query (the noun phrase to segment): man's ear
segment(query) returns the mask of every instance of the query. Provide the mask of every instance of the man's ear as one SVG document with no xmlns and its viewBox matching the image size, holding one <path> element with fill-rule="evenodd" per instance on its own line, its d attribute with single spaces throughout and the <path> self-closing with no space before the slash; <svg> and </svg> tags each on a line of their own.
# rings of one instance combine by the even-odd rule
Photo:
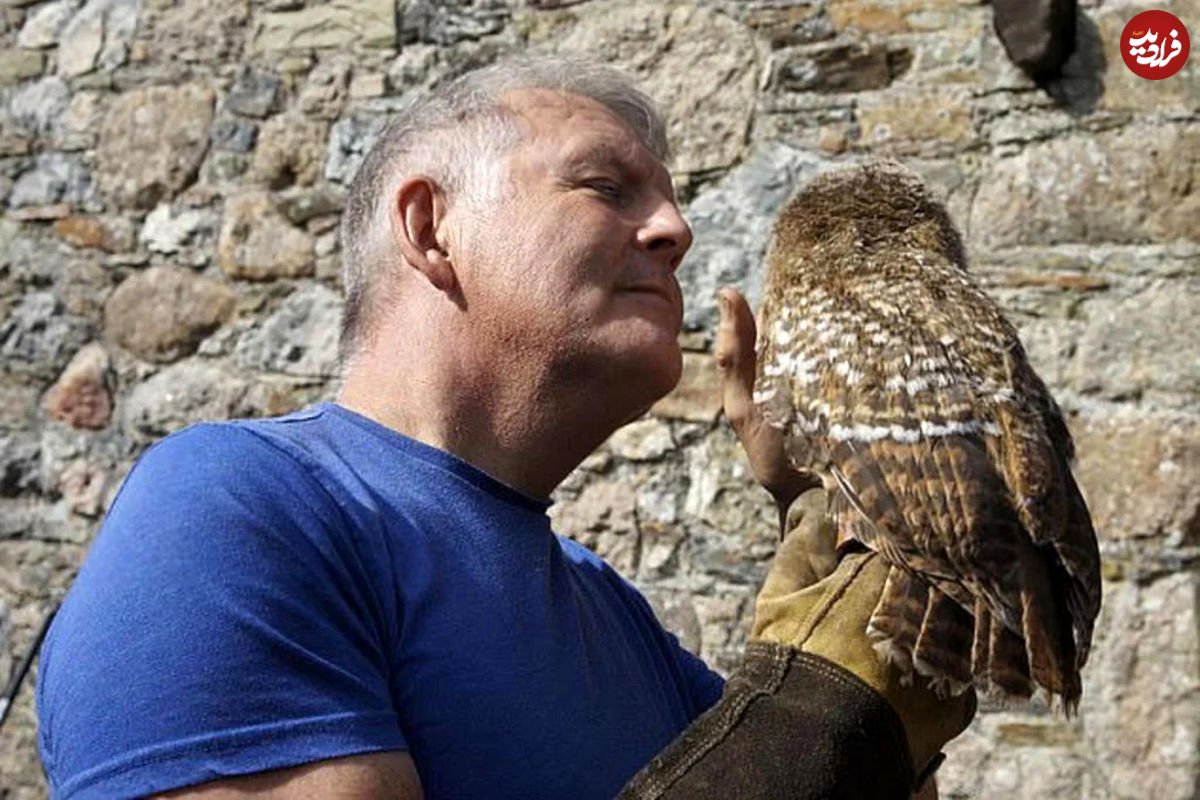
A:
<svg viewBox="0 0 1200 800">
<path fill-rule="evenodd" d="M 430 177 L 417 176 L 404 179 L 397 188 L 393 200 L 393 217 L 396 243 L 406 262 L 422 274 L 438 290 L 449 293 L 455 290 L 457 283 L 453 265 L 443 244 L 439 242 L 437 232 L 444 221 L 447 209 L 444 193 Z"/>
</svg>

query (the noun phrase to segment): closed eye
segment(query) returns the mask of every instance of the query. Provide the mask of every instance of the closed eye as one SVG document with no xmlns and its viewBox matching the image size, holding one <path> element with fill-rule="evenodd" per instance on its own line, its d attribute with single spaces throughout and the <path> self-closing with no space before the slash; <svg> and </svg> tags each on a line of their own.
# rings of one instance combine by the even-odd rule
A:
<svg viewBox="0 0 1200 800">
<path fill-rule="evenodd" d="M 624 196 L 624 188 L 618 183 L 609 179 L 590 179 L 582 182 L 583 186 L 610 200 L 621 200 Z"/>
</svg>

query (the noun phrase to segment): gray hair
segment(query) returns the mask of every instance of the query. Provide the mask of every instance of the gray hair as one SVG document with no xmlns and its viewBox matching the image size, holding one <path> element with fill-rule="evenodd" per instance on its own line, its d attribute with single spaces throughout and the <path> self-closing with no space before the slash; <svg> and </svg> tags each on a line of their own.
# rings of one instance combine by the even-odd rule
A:
<svg viewBox="0 0 1200 800">
<path fill-rule="evenodd" d="M 341 332 L 342 364 L 360 347 L 375 318 L 379 277 L 396 266 L 395 256 L 380 251 L 380 232 L 390 230 L 391 219 L 388 199 L 400 181 L 409 175 L 424 174 L 434 180 L 454 201 L 481 202 L 501 184 L 501 157 L 522 140 L 523 132 L 514 113 L 502 103 L 502 96 L 517 90 L 546 89 L 581 95 L 604 105 L 627 124 L 661 162 L 669 157 L 664 123 L 653 102 L 617 70 L 591 62 L 558 58 L 506 60 L 465 74 L 431 91 L 391 119 L 364 159 L 350 187 L 341 224 L 342 280 L 346 300 Z"/>
</svg>

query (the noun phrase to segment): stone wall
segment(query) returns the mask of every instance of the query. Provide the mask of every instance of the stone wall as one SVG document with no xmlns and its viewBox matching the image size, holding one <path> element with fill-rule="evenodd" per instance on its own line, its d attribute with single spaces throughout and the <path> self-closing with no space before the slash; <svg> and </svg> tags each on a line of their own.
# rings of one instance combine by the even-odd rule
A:
<svg viewBox="0 0 1200 800">
<path fill-rule="evenodd" d="M 1065 721 L 1042 709 L 984 709 L 941 773 L 947 797 L 1190 798 L 1200 785 L 1200 402 L 1200 71 L 1195 54 L 1180 74 L 1154 84 L 1137 78 L 1122 64 L 1117 39 L 1126 20 L 1147 7 L 1166 7 L 1200 33 L 1200 0 L 1087 2 L 1079 21 L 1080 46 L 1060 81 L 1038 88 L 1008 63 L 991 27 L 991 8 L 970 0 L 695 1 L 415 0 L 0 0 L 0 677 L 18 660 L 51 602 L 65 590 L 122 477 L 148 443 L 195 420 L 281 413 L 332 395 L 339 310 L 336 226 L 347 182 L 387 116 L 417 92 L 475 66 L 518 52 L 578 53 L 613 61 L 634 75 L 666 107 L 677 152 L 674 168 L 698 240 L 680 273 L 688 298 L 685 380 L 645 418 L 621 430 L 562 486 L 554 512 L 559 527 L 595 548 L 640 584 L 681 639 L 721 670 L 733 668 L 745 638 L 755 590 L 773 550 L 771 514 L 719 412 L 711 347 L 716 286 L 736 282 L 757 299 L 760 258 L 772 215 L 797 183 L 830 164 L 872 154 L 898 155 L 922 173 L 946 201 L 966 234 L 974 269 L 1019 325 L 1033 360 L 1069 413 L 1080 454 L 1077 468 L 1104 544 L 1105 600 L 1079 716 Z M 33 745 L 35 728 L 28 683 L 0 737 L 0 799 L 46 796 Z"/>
</svg>

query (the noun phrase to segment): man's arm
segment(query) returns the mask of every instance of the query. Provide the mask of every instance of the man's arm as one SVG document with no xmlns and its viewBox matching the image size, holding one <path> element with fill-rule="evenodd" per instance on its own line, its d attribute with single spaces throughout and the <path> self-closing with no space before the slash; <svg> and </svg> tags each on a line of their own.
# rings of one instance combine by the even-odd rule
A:
<svg viewBox="0 0 1200 800">
<path fill-rule="evenodd" d="M 149 450 L 130 474 L 46 640 L 39 670 L 38 702 L 40 751 L 56 797 L 142 797 L 213 781 L 371 753 L 408 751 L 388 689 L 386 648 L 353 540 L 343 535 L 340 511 L 299 463 L 249 430 L 206 424 L 168 437 Z"/>
<path fill-rule="evenodd" d="M 270 798 L 274 800 L 306 800 L 310 798 L 327 798 L 331 800 L 421 800 L 423 795 L 418 775 L 411 757 L 405 751 L 387 751 L 326 760 L 289 768 L 237 777 L 185 788 L 156 796 L 156 798 L 185 798 L 189 800 L 239 800 L 243 798 Z"/>
</svg>

